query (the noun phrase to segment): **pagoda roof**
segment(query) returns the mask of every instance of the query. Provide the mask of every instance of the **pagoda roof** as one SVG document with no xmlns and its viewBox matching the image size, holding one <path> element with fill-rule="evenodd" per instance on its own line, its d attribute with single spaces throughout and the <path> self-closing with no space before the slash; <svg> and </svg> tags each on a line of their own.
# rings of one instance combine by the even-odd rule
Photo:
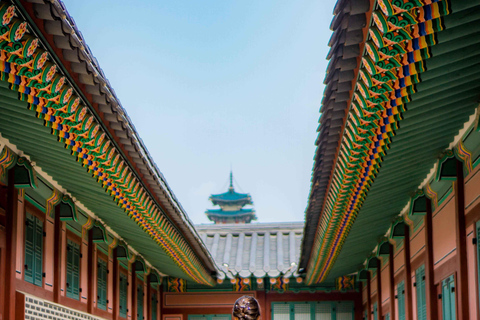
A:
<svg viewBox="0 0 480 320">
<path fill-rule="evenodd" d="M 208 215 L 227 216 L 235 216 L 254 215 L 255 213 L 254 209 L 243 209 L 231 211 L 219 209 L 209 209 L 204 212 Z"/>
<path fill-rule="evenodd" d="M 213 202 L 213 204 L 221 203 L 236 202 L 245 201 L 246 203 L 244 204 L 252 204 L 252 202 L 250 194 L 246 193 L 237 193 L 231 186 L 227 192 L 219 194 L 212 194 L 209 199 Z"/>
</svg>

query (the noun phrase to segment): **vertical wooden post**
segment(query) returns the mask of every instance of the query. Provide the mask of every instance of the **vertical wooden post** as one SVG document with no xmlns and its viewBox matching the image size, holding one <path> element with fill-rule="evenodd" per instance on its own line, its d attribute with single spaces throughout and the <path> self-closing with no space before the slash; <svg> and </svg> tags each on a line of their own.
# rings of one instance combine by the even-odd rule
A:
<svg viewBox="0 0 480 320">
<path fill-rule="evenodd" d="M 405 310 L 406 320 L 413 320 L 413 313 L 412 282 L 411 262 L 410 245 L 410 226 L 405 223 L 404 251 L 405 265 Z"/>
<path fill-rule="evenodd" d="M 367 320 L 372 320 L 372 313 L 371 294 L 371 276 L 370 271 L 367 270 L 367 281 L 366 279 L 367 287 Z"/>
<path fill-rule="evenodd" d="M 151 290 L 150 277 L 148 274 L 146 277 L 146 285 L 147 289 L 146 296 L 147 301 L 146 305 L 147 305 L 146 315 L 147 315 L 146 319 L 148 320 L 152 320 L 151 305 Z"/>
<path fill-rule="evenodd" d="M 434 272 L 433 249 L 433 230 L 432 228 L 433 224 L 433 220 L 432 205 L 431 201 L 428 197 L 426 200 L 426 214 L 424 218 L 425 238 L 425 250 L 426 254 L 425 263 L 425 279 L 426 301 L 426 315 L 427 319 L 438 319 L 438 314 L 437 301 L 436 290 L 434 282 Z"/>
<path fill-rule="evenodd" d="M 377 305 L 378 311 L 377 309 L 378 319 L 382 319 L 382 293 L 382 285 L 381 280 L 382 282 L 381 276 L 382 266 L 382 262 L 378 257 L 377 260 L 377 264 L 378 262 L 377 269 Z"/>
<path fill-rule="evenodd" d="M 136 279 L 135 262 L 129 265 L 131 265 L 131 290 L 132 304 L 131 302 L 132 308 L 131 319 L 133 320 L 137 320 L 137 292 Z"/>
<path fill-rule="evenodd" d="M 390 299 L 390 318 L 391 320 L 395 320 L 396 318 L 395 305 L 395 291 L 394 270 L 394 248 L 392 244 L 389 244 L 389 278 L 390 286 L 389 291 Z"/>
<path fill-rule="evenodd" d="M 61 295 L 61 272 L 63 261 L 62 256 L 62 223 L 60 219 L 60 207 L 61 206 L 57 205 L 54 212 L 55 216 L 54 227 L 54 267 L 53 265 L 54 271 L 54 286 L 53 284 L 54 297 L 53 298 L 55 303 L 59 303 Z"/>
<path fill-rule="evenodd" d="M 119 316 L 119 268 L 117 252 L 117 248 L 114 248 L 113 251 L 113 284 L 112 288 L 113 292 L 113 299 L 112 304 L 113 312 L 112 316 L 113 320 L 118 320 Z"/>
<path fill-rule="evenodd" d="M 17 239 L 17 230 L 18 226 L 17 221 L 18 191 L 14 185 L 14 169 L 10 169 L 8 173 L 7 199 L 6 214 L 6 243 L 5 292 L 4 302 L 5 314 L 5 319 L 15 319 L 16 295 L 15 291 L 16 271 Z"/>
<path fill-rule="evenodd" d="M 96 261 L 94 261 L 94 252 L 93 233 L 93 229 L 88 230 L 88 274 L 87 272 L 88 278 L 88 286 L 87 307 L 88 313 L 93 314 L 94 306 L 94 300 L 96 300 L 94 288 L 94 282 L 96 278 L 95 275 L 95 271 Z"/>
<path fill-rule="evenodd" d="M 454 185 L 455 193 L 455 217 L 457 257 L 457 276 L 458 282 L 456 285 L 458 289 L 457 293 L 458 309 L 458 319 L 469 319 L 468 281 L 467 258 L 466 238 L 465 215 L 465 205 L 464 184 L 463 163 L 457 159 L 456 162 L 456 172 L 457 178 Z"/>
<path fill-rule="evenodd" d="M 362 308 L 363 302 L 363 293 L 362 295 L 363 289 L 363 284 L 360 280 L 358 283 L 359 287 L 358 289 L 360 294 L 357 297 L 354 302 L 355 314 L 354 319 L 357 320 L 362 320 L 363 318 Z"/>
</svg>

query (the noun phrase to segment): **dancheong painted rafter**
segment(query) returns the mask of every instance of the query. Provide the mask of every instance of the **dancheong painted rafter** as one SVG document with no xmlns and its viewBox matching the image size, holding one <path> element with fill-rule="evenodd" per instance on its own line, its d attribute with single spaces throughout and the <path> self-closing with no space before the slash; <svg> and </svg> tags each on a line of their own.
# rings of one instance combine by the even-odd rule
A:
<svg viewBox="0 0 480 320">
<path fill-rule="evenodd" d="M 209 271 L 204 267 L 189 244 L 160 208 L 112 141 L 109 135 L 89 109 L 88 105 L 78 93 L 61 71 L 61 67 L 56 64 L 26 21 L 16 14 L 17 7 L 7 1 L 2 1 L 0 8 L 1 25 L 0 30 L 0 79 L 11 84 L 10 89 L 18 91 L 19 99 L 28 103 L 28 108 L 44 121 L 44 126 L 51 128 L 51 134 L 57 136 L 59 143 L 63 143 L 71 153 L 92 175 L 113 198 L 131 219 L 159 245 L 184 272 L 196 282 L 210 285 L 214 283 Z"/>
<path fill-rule="evenodd" d="M 403 119 L 416 112 L 408 106 L 414 101 L 418 103 L 442 81 L 454 80 L 446 77 L 452 68 L 441 68 L 441 66 L 459 62 L 463 57 L 446 57 L 449 51 L 458 50 L 458 46 L 443 46 L 444 43 L 476 32 L 467 25 L 479 18 L 475 14 L 468 18 L 460 12 L 477 5 L 472 1 L 382 0 L 375 2 L 357 1 L 371 8 L 363 10 L 356 8 L 354 1 L 338 2 L 332 26 L 335 30 L 331 40 L 332 52 L 328 55 L 332 60 L 326 78 L 327 89 L 322 108 L 327 119 L 321 122 L 316 161 L 307 216 L 307 224 L 303 246 L 303 259 L 308 259 L 300 263 L 307 269 L 306 283 L 310 284 L 324 281 L 333 267 L 376 178 L 402 124 Z M 341 89 L 340 83 L 350 76 L 353 90 L 348 99 L 348 112 L 345 118 L 341 112 L 331 115 L 340 104 L 342 95 L 333 91 Z M 349 19 L 348 25 L 358 20 L 361 13 L 365 12 L 365 23 L 360 33 L 349 32 L 342 35 L 341 19 Z M 341 69 L 348 65 L 346 55 L 350 59 L 357 56 L 359 62 L 350 75 Z M 334 125 L 338 126 L 335 117 L 344 119 L 338 141 L 332 140 L 328 136 L 335 136 Z M 325 180 L 325 170 L 333 154 L 333 166 L 329 178 Z M 359 49 L 353 49 L 349 40 L 358 39 Z M 318 222 L 314 225 L 308 220 L 315 221 L 313 215 L 319 215 Z M 338 146 L 334 154 L 331 150 L 334 143 Z M 336 74 L 335 64 L 340 71 L 340 75 Z M 466 105 L 460 112 L 468 112 Z M 343 42 L 343 51 L 337 45 Z M 351 7 L 346 11 L 342 6 Z"/>
</svg>

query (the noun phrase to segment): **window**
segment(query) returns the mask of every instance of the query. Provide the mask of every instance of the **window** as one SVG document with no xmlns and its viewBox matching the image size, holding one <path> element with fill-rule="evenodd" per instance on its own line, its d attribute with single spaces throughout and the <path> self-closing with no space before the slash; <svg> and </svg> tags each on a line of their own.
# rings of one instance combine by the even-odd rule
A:
<svg viewBox="0 0 480 320">
<path fill-rule="evenodd" d="M 79 300 L 80 270 L 80 245 L 72 240 L 67 239 L 67 252 L 66 275 L 66 297 L 74 299 Z"/>
<path fill-rule="evenodd" d="M 24 280 L 38 286 L 42 286 L 43 282 L 43 238 L 44 234 L 43 227 L 43 221 L 26 211 L 25 222 L 25 265 Z"/>
<path fill-rule="evenodd" d="M 377 302 L 375 302 L 373 306 L 373 320 L 378 320 L 378 309 Z"/>
<path fill-rule="evenodd" d="M 152 293 L 151 298 L 151 319 L 157 319 L 157 305 L 158 301 L 157 299 L 157 295 L 156 293 Z"/>
<path fill-rule="evenodd" d="M 404 283 L 402 280 L 397 286 L 397 292 L 398 312 L 398 319 L 401 320 L 405 320 L 405 292 Z"/>
<path fill-rule="evenodd" d="M 455 297 L 455 291 L 454 276 L 452 275 L 442 281 L 442 308 L 443 320 L 456 320 Z"/>
<path fill-rule="evenodd" d="M 138 284 L 137 287 L 137 320 L 141 320 L 144 319 L 143 313 L 144 301 L 144 295 L 143 284 Z"/>
<path fill-rule="evenodd" d="M 312 319 L 319 320 L 354 320 L 354 305 L 352 301 L 316 301 L 314 302 L 276 302 L 272 303 L 272 320 L 308 320 Z"/>
<path fill-rule="evenodd" d="M 104 310 L 106 310 L 107 300 L 107 262 L 99 257 L 97 267 L 97 308 Z"/>
<path fill-rule="evenodd" d="M 128 284 L 127 275 L 121 272 L 120 273 L 120 277 L 119 282 L 120 280 L 119 293 L 119 315 L 122 317 L 126 318 L 127 316 L 127 288 Z"/>
<path fill-rule="evenodd" d="M 427 319 L 426 314 L 426 302 L 425 279 L 425 268 L 426 267 L 422 266 L 416 270 L 415 277 L 416 288 L 417 314 L 417 319 L 420 320 L 425 320 Z"/>
<path fill-rule="evenodd" d="M 390 313 L 388 313 L 384 316 L 384 320 L 390 320 Z"/>
</svg>

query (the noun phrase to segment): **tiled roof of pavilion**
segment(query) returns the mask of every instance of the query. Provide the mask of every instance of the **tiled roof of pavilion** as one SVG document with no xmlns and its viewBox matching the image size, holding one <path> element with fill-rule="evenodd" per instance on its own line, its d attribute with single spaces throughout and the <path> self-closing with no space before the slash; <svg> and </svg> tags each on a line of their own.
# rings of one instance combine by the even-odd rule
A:
<svg viewBox="0 0 480 320">
<path fill-rule="evenodd" d="M 180 277 L 186 277 L 203 284 L 214 284 L 211 274 L 216 270 L 208 252 L 198 237 L 192 224 L 147 150 L 90 49 L 61 1 L 26 0 L 14 1 L 15 6 L 4 0 L 2 4 L 3 21 L 0 32 L 2 36 L 2 81 L 11 86 L 1 90 L 17 90 L 23 107 L 12 108 L 10 104 L 2 104 L 0 114 L 11 114 L 10 120 L 0 125 L 1 136 L 20 149 L 40 168 L 52 177 L 78 201 L 89 208 L 97 210 L 98 217 L 135 248 L 141 248 L 140 253 L 162 272 Z M 19 46 L 25 50 L 13 50 Z"/>
<path fill-rule="evenodd" d="M 427 176 L 436 162 L 475 113 L 480 95 L 480 6 L 478 1 L 468 0 L 435 1 L 427 0 L 338 0 L 331 26 L 333 32 L 330 42 L 329 63 L 324 81 L 325 85 L 309 199 L 300 266 L 306 269 L 306 284 L 330 280 L 359 270 L 381 237 L 385 235 L 392 222 L 408 205 L 411 197 Z M 465 161 L 467 170 L 471 153 L 461 140 L 455 147 L 455 155 Z M 435 181 L 427 181 L 424 193 L 436 196 Z"/>
<path fill-rule="evenodd" d="M 290 222 L 288 223 L 259 223 L 239 225 L 235 224 L 211 225 L 197 225 L 196 228 L 222 273 L 219 278 L 233 278 L 238 276 L 242 278 L 254 277 L 259 278 L 270 277 L 274 278 L 282 276 L 287 277 L 299 275 L 296 273 L 304 222 Z"/>
</svg>

